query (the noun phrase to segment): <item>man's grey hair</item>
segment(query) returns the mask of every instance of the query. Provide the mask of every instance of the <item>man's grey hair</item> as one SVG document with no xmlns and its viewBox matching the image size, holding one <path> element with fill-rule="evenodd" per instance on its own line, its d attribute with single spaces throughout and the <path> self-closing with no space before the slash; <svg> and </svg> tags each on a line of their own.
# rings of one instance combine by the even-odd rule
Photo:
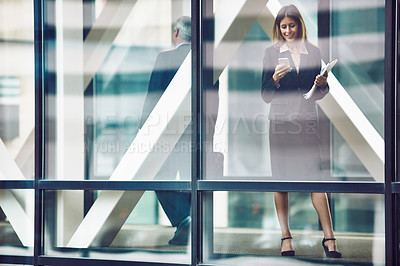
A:
<svg viewBox="0 0 400 266">
<path fill-rule="evenodd" d="M 192 40 L 191 33 L 191 18 L 187 16 L 182 16 L 176 20 L 174 27 L 174 30 L 178 29 L 180 34 L 180 36 L 183 40 L 190 41 Z"/>
</svg>

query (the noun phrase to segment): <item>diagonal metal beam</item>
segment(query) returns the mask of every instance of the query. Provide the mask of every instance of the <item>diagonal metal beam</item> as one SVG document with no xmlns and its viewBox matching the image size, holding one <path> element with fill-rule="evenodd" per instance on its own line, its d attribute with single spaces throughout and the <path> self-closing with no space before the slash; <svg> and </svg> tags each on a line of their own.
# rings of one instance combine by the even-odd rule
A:
<svg viewBox="0 0 400 266">
<path fill-rule="evenodd" d="M 273 33 L 272 28 L 273 28 L 272 26 L 274 22 L 275 18 L 272 12 L 267 8 L 263 8 L 257 20 L 259 24 L 267 35 L 268 35 L 270 39 L 272 39 Z"/>
<path fill-rule="evenodd" d="M 7 217 L 9 219 L 10 223 L 18 237 L 24 246 L 33 246 L 33 235 L 34 229 L 32 221 L 27 215 L 19 200 L 17 199 L 16 195 L 13 194 L 11 190 L 0 190 L 0 206 Z M 0 138 L 0 161 L 2 162 L 0 165 L 0 172 L 2 179 L 17 180 L 21 180 L 25 179 L 20 169 L 12 158 L 4 144 Z"/>
<path fill-rule="evenodd" d="M 5 145 L 4 146 L 4 142 L 0 139 L 0 161 L 2 162 L 0 165 L 0 172 L 4 179 L 24 180 L 25 178 L 20 169 L 12 158 Z"/>
<path fill-rule="evenodd" d="M 33 224 L 31 219 L 27 216 L 25 211 L 10 190 L 0 190 L 0 205 L 5 214 L 9 220 L 15 232 L 20 240 L 24 246 L 28 246 L 32 247 L 34 240 L 34 229 Z"/>
<path fill-rule="evenodd" d="M 371 175 L 377 182 L 384 182 L 384 140 L 368 120 L 343 87 L 333 74 L 331 73 L 328 78 L 330 88 L 330 92 L 321 100 L 317 102 L 321 108 L 338 131 L 343 137 Z"/>
<path fill-rule="evenodd" d="M 27 163 L 32 163 L 33 154 L 34 146 L 34 130 L 33 128 L 30 132 L 30 133 L 23 143 L 24 144 L 20 147 L 18 152 L 15 158 L 15 161 L 19 169 L 23 169 Z"/>
<path fill-rule="evenodd" d="M 154 109 L 114 171 L 110 178 L 111 181 L 116 180 L 120 181 L 124 180 L 147 179 L 153 179 L 187 127 L 191 119 L 191 52 L 188 55 Z M 142 195 L 144 191 L 103 191 L 99 196 L 68 243 L 68 247 L 74 247 L 85 248 L 91 245 L 99 243 L 103 244 L 110 244 L 124 223 Z M 169 150 L 160 150 L 158 145 L 161 143 L 168 143 Z"/>
<path fill-rule="evenodd" d="M 232 20 L 231 24 L 227 28 L 223 33 L 223 36 L 220 42 L 216 44 L 214 55 L 214 63 L 206 61 L 206 65 L 214 68 L 214 83 L 216 82 L 223 71 L 228 65 L 230 61 L 242 43 L 247 34 L 256 21 L 260 14 L 262 10 L 264 10 L 268 0 L 244 0 L 237 14 L 231 14 L 234 16 L 234 20 L 228 18 L 225 20 Z"/>
<path fill-rule="evenodd" d="M 24 246 L 33 246 L 33 235 L 34 229 L 32 221 L 27 215 L 19 200 L 17 199 L 16 195 L 13 194 L 11 190 L 0 190 L 0 206 L 7 217 L 10 223 L 18 237 Z M 25 179 L 21 171 L 9 153 L 2 140 L 0 138 L 0 161 L 2 162 L 0 165 L 0 174 L 2 179 L 17 180 L 21 180 Z"/>
<path fill-rule="evenodd" d="M 94 24 L 84 43 L 84 69 L 85 73 L 84 82 L 84 89 L 86 89 L 109 52 L 117 36 L 137 1 L 138 0 L 108 0 L 105 5 L 101 14 Z"/>
</svg>

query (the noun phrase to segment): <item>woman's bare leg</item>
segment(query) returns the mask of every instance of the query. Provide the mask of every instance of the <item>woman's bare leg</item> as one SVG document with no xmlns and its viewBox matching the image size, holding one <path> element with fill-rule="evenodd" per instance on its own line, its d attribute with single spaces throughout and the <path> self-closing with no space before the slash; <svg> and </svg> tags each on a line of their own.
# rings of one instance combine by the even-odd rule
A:
<svg viewBox="0 0 400 266">
<path fill-rule="evenodd" d="M 274 192 L 274 198 L 276 210 L 282 233 L 282 238 L 290 237 L 291 235 L 289 227 L 289 211 L 288 196 L 288 192 Z M 282 246 L 281 252 L 293 250 L 292 244 L 290 239 L 288 239 L 283 241 Z"/>
<path fill-rule="evenodd" d="M 311 193 L 311 197 L 313 205 L 316 210 L 319 217 L 324 234 L 325 239 L 326 238 L 335 238 L 333 230 L 332 222 L 329 210 L 329 207 L 326 193 Z M 336 241 L 328 241 L 324 243 L 328 247 L 329 251 L 338 251 L 336 244 Z"/>
</svg>

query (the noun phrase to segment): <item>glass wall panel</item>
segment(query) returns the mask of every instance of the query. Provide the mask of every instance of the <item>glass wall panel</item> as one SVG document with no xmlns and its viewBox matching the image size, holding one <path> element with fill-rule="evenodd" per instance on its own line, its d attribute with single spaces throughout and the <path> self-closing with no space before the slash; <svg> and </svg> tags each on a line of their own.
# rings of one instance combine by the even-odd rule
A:
<svg viewBox="0 0 400 266">
<path fill-rule="evenodd" d="M 152 191 L 59 191 L 45 191 L 45 255 L 76 257 L 86 257 L 100 259 L 136 260 L 140 261 L 190 263 L 190 218 L 176 229 L 171 226 L 171 222 L 165 214 L 158 202 L 156 193 Z M 85 193 L 92 193 L 94 200 L 91 202 L 85 199 Z M 177 192 L 164 191 L 160 193 L 172 194 Z M 190 192 L 181 192 L 186 194 L 190 196 Z M 182 211 L 177 207 L 176 212 Z M 171 244 L 172 238 L 176 242 Z"/>
<path fill-rule="evenodd" d="M 0 190 L 0 254 L 5 255 L 16 255 L 31 256 L 33 255 L 34 235 L 34 190 L 20 190 L 14 189 L 12 190 Z"/>
<path fill-rule="evenodd" d="M 2 158 L 0 165 L 0 180 L 17 180 L 32 179 L 34 171 L 33 155 L 34 141 L 34 117 L 35 113 L 34 100 L 34 71 L 35 67 L 34 56 L 34 34 L 33 1 L 27 0 L 0 0 L 0 6 L 1 22 L 0 29 L 0 61 L 1 59 L 0 76 L 0 155 Z"/>
<path fill-rule="evenodd" d="M 47 27 L 56 31 L 53 47 L 49 44 L 47 52 L 47 73 L 54 76 L 53 84 L 50 80 L 47 87 L 48 93 L 46 98 L 47 136 L 46 160 L 47 164 L 46 175 L 47 179 L 130 180 L 162 180 L 190 179 L 191 157 L 190 93 L 191 85 L 191 12 L 189 0 L 89 1 L 62 0 L 64 1 L 46 1 L 46 19 Z"/>
<path fill-rule="evenodd" d="M 206 139 L 213 142 L 211 152 L 207 145 L 205 179 L 260 179 L 303 181 L 354 180 L 384 182 L 383 96 L 384 78 L 384 0 L 363 2 L 338 0 L 326 1 L 240 1 L 233 5 L 230 1 L 208 1 L 206 18 L 213 18 L 205 25 L 207 32 L 204 37 L 204 45 L 206 74 L 204 78 Z M 286 14 L 285 10 L 294 16 L 301 17 L 296 22 L 298 31 L 285 33 L 285 21 L 278 13 Z M 338 59 L 327 79 L 318 76 L 325 64 Z M 305 96 L 311 89 L 316 81 L 316 89 L 306 100 Z M 218 93 L 210 94 L 211 88 L 218 88 Z M 274 36 L 274 22 L 277 17 L 276 31 Z M 301 24 L 306 28 L 300 32 Z M 211 119 L 214 112 L 217 119 Z M 307 31 L 307 37 L 302 33 Z"/>
<path fill-rule="evenodd" d="M 377 148 L 382 149 L 384 134 L 384 80 L 385 66 L 384 62 L 385 44 L 385 0 L 375 0 L 364 3 L 355 0 L 347 1 L 339 1 L 332 1 L 331 20 L 331 37 L 330 42 L 332 58 L 340 58 L 340 63 L 333 70 L 333 74 L 364 116 L 365 122 L 369 123 L 370 129 L 374 142 L 378 143 Z M 350 143 L 341 135 L 340 130 L 332 127 L 332 149 L 333 163 L 332 168 L 334 176 L 349 177 L 363 177 L 367 180 L 383 181 L 377 178 L 357 155 L 357 151 L 352 150 Z M 355 25 L 350 27 L 347 25 Z"/>
<path fill-rule="evenodd" d="M 309 193 L 289 193 L 289 224 L 295 256 L 290 258 L 280 256 L 282 232 L 275 208 L 273 193 L 249 192 L 216 192 L 209 195 L 213 200 L 206 202 L 205 208 L 212 209 L 212 214 L 203 221 L 205 227 L 204 238 L 205 262 L 222 265 L 308 265 L 312 263 L 324 265 L 329 264 L 362 264 L 383 265 L 385 261 L 384 212 L 384 195 L 358 194 L 329 194 L 329 200 L 334 234 L 337 240 L 337 246 L 343 257 L 338 259 L 327 258 L 321 245 L 324 234 Z"/>
</svg>

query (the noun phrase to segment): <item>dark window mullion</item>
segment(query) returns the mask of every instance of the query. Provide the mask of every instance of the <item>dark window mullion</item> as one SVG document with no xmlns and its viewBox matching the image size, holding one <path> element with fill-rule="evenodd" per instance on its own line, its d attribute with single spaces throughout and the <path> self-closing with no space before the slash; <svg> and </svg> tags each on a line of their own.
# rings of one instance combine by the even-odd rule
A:
<svg viewBox="0 0 400 266">
<path fill-rule="evenodd" d="M 35 205 L 34 203 L 34 248 L 32 261 L 33 265 L 38 265 L 38 257 L 43 254 L 43 237 L 42 228 L 43 221 L 42 217 L 43 209 L 42 199 L 43 199 L 41 190 L 38 187 L 38 182 L 43 176 L 43 153 L 44 149 L 43 142 L 44 130 L 43 132 L 44 118 L 43 114 L 44 90 L 43 83 L 46 74 L 44 71 L 44 38 L 46 37 L 44 33 L 44 23 L 43 0 L 34 0 L 33 6 L 34 26 L 34 47 L 35 55 L 34 59 L 35 71 L 35 123 L 34 162 L 34 196 Z"/>
<path fill-rule="evenodd" d="M 59 180 L 43 180 L 38 182 L 39 189 L 48 190 L 125 190 L 169 190 L 190 191 L 191 187 L 191 181 L 114 181 L 82 180 L 71 181 Z"/>
<path fill-rule="evenodd" d="M 316 192 L 339 193 L 377 194 L 385 194 L 385 187 L 384 183 L 378 183 L 372 182 L 368 183 L 356 182 L 290 182 L 268 181 L 255 182 L 237 181 L 198 181 L 198 189 L 202 191 L 237 191 L 272 192 L 280 191 L 285 192 Z"/>
<path fill-rule="evenodd" d="M 201 156 L 202 148 L 200 147 L 201 141 L 201 125 L 202 121 L 201 117 L 202 111 L 201 105 L 202 103 L 201 94 L 202 74 L 201 76 L 202 66 L 201 39 L 201 30 L 200 23 L 202 18 L 201 15 L 200 0 L 191 0 L 192 37 L 192 88 L 191 92 L 192 114 L 192 141 L 195 145 L 192 154 L 191 166 L 192 164 L 191 179 L 192 183 L 191 190 L 191 216 L 192 220 L 191 225 L 191 265 L 196 265 L 200 262 L 201 246 L 199 239 L 200 226 L 201 224 L 199 221 L 200 217 L 198 214 L 201 207 L 200 195 L 198 193 L 196 184 L 198 179 L 201 177 L 202 173 L 201 166 Z"/>
<path fill-rule="evenodd" d="M 395 92 L 396 82 L 395 77 L 396 51 L 397 45 L 395 45 L 397 32 L 395 31 L 396 20 L 396 1 L 392 0 L 386 0 L 385 3 L 385 83 L 385 101 L 384 105 L 385 109 L 385 237 L 386 265 L 398 265 L 397 256 L 397 233 L 395 220 L 394 195 L 392 192 L 392 184 L 396 173 L 395 169 L 396 157 L 396 149 L 395 144 L 396 136 L 395 131 L 396 127 L 395 106 L 396 97 Z"/>
</svg>

